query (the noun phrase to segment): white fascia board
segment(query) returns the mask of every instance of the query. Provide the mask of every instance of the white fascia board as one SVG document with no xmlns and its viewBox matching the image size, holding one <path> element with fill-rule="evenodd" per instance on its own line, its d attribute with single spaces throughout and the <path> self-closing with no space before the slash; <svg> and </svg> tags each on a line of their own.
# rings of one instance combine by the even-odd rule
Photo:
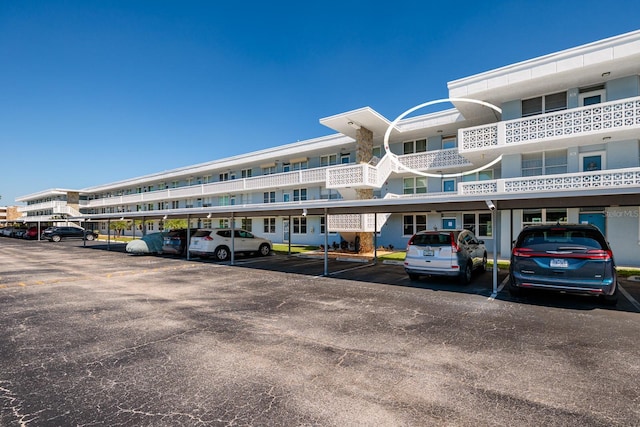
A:
<svg viewBox="0 0 640 427">
<path fill-rule="evenodd" d="M 52 196 L 65 195 L 70 192 L 77 192 L 82 193 L 82 191 L 69 189 L 51 188 L 53 189 L 49 189 L 27 195 L 21 196 L 16 198 L 15 201 L 20 202 L 26 202 L 32 200 L 36 200 L 45 197 Z"/>
<path fill-rule="evenodd" d="M 269 163 L 277 159 L 284 160 L 291 156 L 298 156 L 308 151 L 341 146 L 354 142 L 352 138 L 339 134 L 326 136 L 248 153 L 199 164 L 192 165 L 156 173 L 133 178 L 97 186 L 84 188 L 81 192 L 85 194 L 142 185 L 163 180 L 168 180 L 183 177 L 196 176 L 210 172 L 219 172 L 233 168 L 241 169 L 243 165 L 255 165 Z"/>
<path fill-rule="evenodd" d="M 397 127 L 401 132 L 405 132 L 411 130 L 436 128 L 446 124 L 453 124 L 464 120 L 464 118 L 456 108 L 446 110 L 427 114 L 405 119 L 398 123 Z"/>
<path fill-rule="evenodd" d="M 640 30 L 632 32 L 613 37 L 517 63 L 475 75 L 448 82 L 449 96 L 454 97 L 471 97 L 478 96 L 487 91 L 520 83 L 526 83 L 534 79 L 545 78 L 551 75 L 566 72 L 576 72 L 584 68 L 624 60 L 637 55 L 640 62 Z"/>
</svg>

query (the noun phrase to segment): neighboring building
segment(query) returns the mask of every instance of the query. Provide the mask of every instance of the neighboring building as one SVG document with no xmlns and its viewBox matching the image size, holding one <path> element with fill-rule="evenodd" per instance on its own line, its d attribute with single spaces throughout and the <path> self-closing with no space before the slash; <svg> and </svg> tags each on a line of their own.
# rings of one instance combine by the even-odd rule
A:
<svg viewBox="0 0 640 427">
<path fill-rule="evenodd" d="M 23 214 L 18 206 L 0 206 L 0 226 L 3 226 L 7 224 L 10 224 L 17 221 L 21 221 Z"/>
<path fill-rule="evenodd" d="M 50 221 L 66 216 L 90 216 L 101 219 L 142 211 L 151 214 L 194 211 L 203 227 L 228 225 L 229 218 L 219 214 L 228 206 L 263 206 L 265 214 L 235 217 L 238 225 L 276 241 L 316 244 L 324 243 L 325 225 L 331 233 L 328 242 L 353 241 L 354 236 L 379 230 L 378 244 L 403 248 L 411 234 L 426 228 L 472 228 L 490 249 L 496 246 L 502 257 L 508 257 L 513 239 L 525 224 L 587 222 L 599 225 L 611 242 L 619 265 L 640 265 L 640 30 L 450 82 L 447 86 L 455 108 L 401 120 L 390 133 L 390 150 L 397 155 L 400 166 L 383 149 L 383 136 L 392 122 L 368 107 L 321 119 L 321 123 L 338 132 L 337 134 L 178 169 L 74 191 L 56 189 L 18 198 L 27 204 L 22 209 L 32 221 Z M 378 216 L 369 213 L 330 215 L 326 225 L 324 216 L 270 216 L 267 207 L 298 206 L 317 206 L 320 201 L 367 199 L 376 199 Z M 485 106 L 454 99 L 465 98 L 489 102 L 501 108 L 502 115 Z M 476 201 L 491 200 L 499 207 L 494 219 L 491 211 Z M 157 231 L 162 221 L 156 218 L 147 227 Z M 404 170 L 403 165 L 430 175 L 423 176 Z M 106 232 L 106 221 L 99 222 L 99 229 Z M 383 214 L 385 204 L 394 207 Z M 201 213 L 212 210 L 208 218 Z"/>
</svg>

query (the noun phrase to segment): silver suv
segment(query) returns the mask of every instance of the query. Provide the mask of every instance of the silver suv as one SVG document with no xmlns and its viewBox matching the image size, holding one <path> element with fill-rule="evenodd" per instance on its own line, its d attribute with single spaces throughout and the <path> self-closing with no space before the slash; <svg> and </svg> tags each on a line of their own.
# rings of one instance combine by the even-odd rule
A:
<svg viewBox="0 0 640 427">
<path fill-rule="evenodd" d="M 482 271 L 486 271 L 487 253 L 483 240 L 478 240 L 470 230 L 442 230 L 440 231 L 421 231 L 412 236 L 407 245 L 404 267 L 411 280 L 416 280 L 422 275 L 458 277 L 461 283 L 466 284 L 471 281 L 473 271 L 477 269 Z"/>
</svg>

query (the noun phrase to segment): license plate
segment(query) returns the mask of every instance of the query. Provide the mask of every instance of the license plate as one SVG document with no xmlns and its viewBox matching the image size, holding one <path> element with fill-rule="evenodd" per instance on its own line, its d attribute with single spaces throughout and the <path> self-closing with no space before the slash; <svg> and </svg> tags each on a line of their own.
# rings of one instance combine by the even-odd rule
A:
<svg viewBox="0 0 640 427">
<path fill-rule="evenodd" d="M 568 261 L 564 259 L 551 259 L 550 262 L 550 267 L 555 268 L 568 268 Z"/>
<path fill-rule="evenodd" d="M 434 256 L 434 251 L 432 250 L 423 250 L 423 256 Z"/>
</svg>

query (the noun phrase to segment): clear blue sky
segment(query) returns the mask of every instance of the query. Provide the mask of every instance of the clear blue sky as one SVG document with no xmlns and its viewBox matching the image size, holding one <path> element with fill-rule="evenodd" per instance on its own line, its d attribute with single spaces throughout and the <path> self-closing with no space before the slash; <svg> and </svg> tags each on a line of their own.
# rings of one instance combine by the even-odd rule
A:
<svg viewBox="0 0 640 427">
<path fill-rule="evenodd" d="M 419 1 L 397 2 L 335 0 L 313 1 L 193 1 L 79 0 L 9 1 L 0 1 L 0 205 L 12 205 L 16 197 L 55 187 L 78 189 L 331 134 L 331 130 L 319 124 L 318 119 L 368 105 L 391 120 L 415 104 L 447 96 L 446 82 L 640 28 L 640 4 L 637 0 L 613 1 Z"/>
</svg>

